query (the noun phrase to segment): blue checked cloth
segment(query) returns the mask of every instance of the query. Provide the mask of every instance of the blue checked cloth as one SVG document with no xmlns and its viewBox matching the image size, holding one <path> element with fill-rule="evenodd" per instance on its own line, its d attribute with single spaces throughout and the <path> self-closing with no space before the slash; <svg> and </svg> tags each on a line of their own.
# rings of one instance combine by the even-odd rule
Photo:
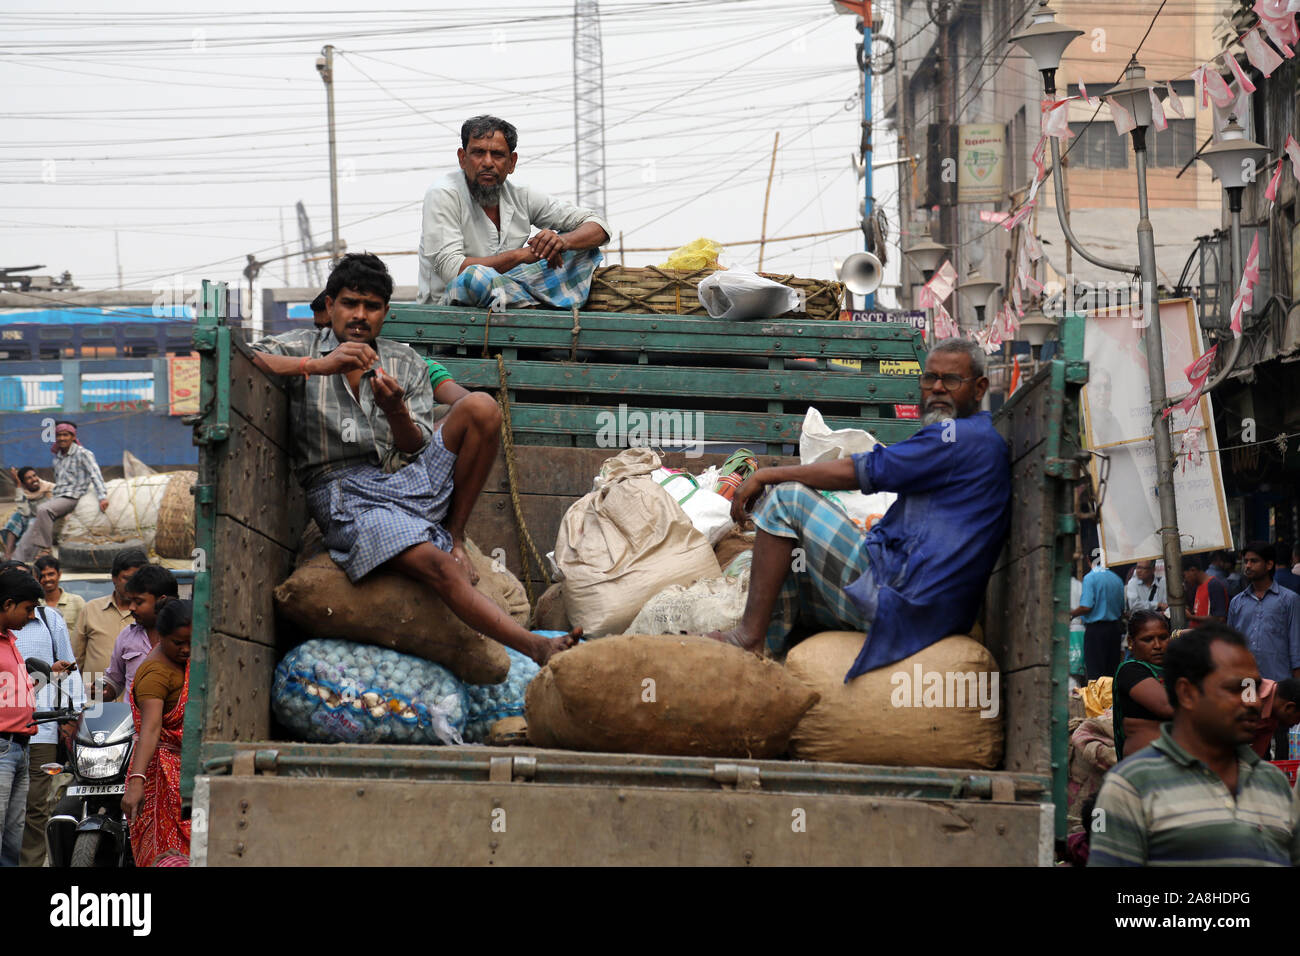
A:
<svg viewBox="0 0 1300 956">
<path fill-rule="evenodd" d="M 307 489 L 307 502 L 310 513 L 322 532 L 323 540 L 333 559 L 342 567 L 354 583 L 379 566 L 414 545 L 430 540 L 442 551 L 451 551 L 452 537 L 441 524 L 448 511 L 453 490 L 452 472 L 458 457 L 444 446 L 440 427 L 417 458 L 395 472 L 387 474 L 370 465 L 360 465 L 333 472 Z"/>
<path fill-rule="evenodd" d="M 754 524 L 767 533 L 784 538 L 795 538 L 802 553 L 796 552 L 792 570 L 778 595 L 765 641 L 770 654 L 779 655 L 788 650 L 787 639 L 800 620 L 824 629 L 866 631 L 871 621 L 847 595 L 845 588 L 851 581 L 871 575 L 864 535 L 841 508 L 807 486 L 793 481 L 770 487 L 753 513 Z"/>
<path fill-rule="evenodd" d="M 508 306 L 525 307 L 543 305 L 560 308 L 568 308 L 584 305 L 588 296 L 594 270 L 602 260 L 602 254 L 594 249 L 563 252 L 561 267 L 552 269 L 545 260 L 518 266 L 503 274 L 485 265 L 472 265 L 463 270 L 449 285 L 443 295 L 442 304 L 477 306 L 503 310 Z"/>
</svg>

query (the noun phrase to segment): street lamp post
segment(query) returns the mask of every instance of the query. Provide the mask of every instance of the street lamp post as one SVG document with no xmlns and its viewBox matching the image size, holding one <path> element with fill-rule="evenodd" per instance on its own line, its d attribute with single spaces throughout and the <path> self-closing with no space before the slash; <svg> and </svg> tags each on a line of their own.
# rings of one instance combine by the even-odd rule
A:
<svg viewBox="0 0 1300 956">
<path fill-rule="evenodd" d="M 948 247 L 933 241 L 927 231 L 920 241 L 903 251 L 903 256 L 922 272 L 924 282 L 928 282 L 944 259 L 948 256 Z M 927 317 L 927 341 L 932 344 L 934 340 L 933 326 Z"/>
<path fill-rule="evenodd" d="M 977 270 L 967 276 L 966 280 L 957 286 L 957 290 L 962 293 L 963 297 L 970 296 L 975 308 L 977 323 L 981 328 L 984 324 L 984 318 L 988 299 L 994 290 L 1000 287 L 1001 283 L 996 280 L 984 277 Z"/>
<path fill-rule="evenodd" d="M 1154 236 L 1149 217 L 1147 186 L 1146 127 L 1151 123 L 1150 89 L 1156 85 L 1145 79 L 1145 71 L 1134 58 L 1129 62 L 1124 79 L 1109 92 L 1133 117 L 1135 126 L 1131 134 L 1136 157 L 1139 212 L 1137 232 L 1139 263 L 1138 270 L 1094 256 L 1079 243 L 1070 230 L 1064 207 L 1059 150 L 1055 137 L 1049 137 L 1053 160 L 1053 173 L 1058 213 L 1066 241 L 1086 259 L 1106 269 L 1139 274 L 1141 281 L 1143 341 L 1146 355 L 1161 527 L 1160 532 L 1172 626 L 1180 628 L 1186 625 L 1186 612 L 1173 473 L 1173 457 L 1168 421 L 1163 415 L 1167 402 L 1162 333 L 1158 309 Z M 1045 92 L 1052 97 L 1055 93 L 1055 73 L 1065 48 L 1083 32 L 1055 24 L 1055 15 L 1044 0 L 1040 0 L 1032 26 L 1009 39 L 1027 51 L 1044 77 Z"/>
</svg>

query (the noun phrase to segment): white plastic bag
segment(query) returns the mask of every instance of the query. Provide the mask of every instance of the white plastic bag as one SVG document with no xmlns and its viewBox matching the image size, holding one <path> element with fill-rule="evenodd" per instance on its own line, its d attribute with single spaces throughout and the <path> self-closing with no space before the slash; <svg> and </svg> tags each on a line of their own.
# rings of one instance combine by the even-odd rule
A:
<svg viewBox="0 0 1300 956">
<path fill-rule="evenodd" d="M 694 527 L 708 538 L 710 545 L 715 545 L 734 525 L 730 516 L 731 502 L 710 489 L 707 485 L 685 472 L 674 472 L 664 468 L 660 468 L 651 473 L 652 478 L 663 487 L 689 517 Z"/>
<path fill-rule="evenodd" d="M 801 465 L 805 465 L 847 457 L 853 454 L 872 450 L 880 442 L 865 430 L 852 428 L 833 430 L 826 425 L 822 416 L 815 407 L 809 407 L 801 429 L 799 445 Z"/>
<path fill-rule="evenodd" d="M 729 269 L 714 272 L 700 282 L 697 290 L 698 298 L 710 317 L 733 320 L 744 320 L 769 318 L 792 311 L 806 312 L 806 296 L 803 292 L 743 270 Z"/>
</svg>

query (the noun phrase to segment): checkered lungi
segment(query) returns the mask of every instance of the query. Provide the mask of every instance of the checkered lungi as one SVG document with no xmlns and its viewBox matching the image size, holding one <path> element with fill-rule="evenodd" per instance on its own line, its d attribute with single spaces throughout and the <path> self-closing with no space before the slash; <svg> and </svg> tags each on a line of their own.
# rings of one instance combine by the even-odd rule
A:
<svg viewBox="0 0 1300 956">
<path fill-rule="evenodd" d="M 589 295 L 593 272 L 602 260 L 602 254 L 594 249 L 562 252 L 562 264 L 557 268 L 551 268 L 545 260 L 518 266 L 503 274 L 485 265 L 472 265 L 463 270 L 448 286 L 442 298 L 442 304 L 455 304 L 503 309 L 508 306 L 527 306 L 543 305 L 564 308 L 583 305 Z"/>
<path fill-rule="evenodd" d="M 864 543 L 866 537 L 841 508 L 811 488 L 795 481 L 769 487 L 753 513 L 754 525 L 772 535 L 797 540 L 792 572 L 786 579 L 777 599 L 766 637 L 767 653 L 778 656 L 788 650 L 787 639 L 800 621 L 823 629 L 867 631 L 870 621 L 844 591 L 844 587 L 871 569 Z"/>
<path fill-rule="evenodd" d="M 322 532 L 324 544 L 353 582 L 414 545 L 430 540 L 443 551 L 451 551 L 452 538 L 441 523 L 447 514 L 454 488 L 452 476 L 457 457 L 444 446 L 440 426 L 417 458 L 398 471 L 387 474 L 371 465 L 354 466 L 329 474 L 306 491 L 308 509 Z"/>
<path fill-rule="evenodd" d="M 16 541 L 21 539 L 31 521 L 31 517 L 16 511 L 10 515 L 2 530 L 13 535 Z"/>
</svg>

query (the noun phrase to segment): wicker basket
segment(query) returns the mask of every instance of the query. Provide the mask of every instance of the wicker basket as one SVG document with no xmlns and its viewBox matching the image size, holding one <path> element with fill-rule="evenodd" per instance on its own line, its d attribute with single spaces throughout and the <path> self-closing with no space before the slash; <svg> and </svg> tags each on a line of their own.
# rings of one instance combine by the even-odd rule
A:
<svg viewBox="0 0 1300 956">
<path fill-rule="evenodd" d="M 697 288 L 700 281 L 716 270 L 710 269 L 687 271 L 664 270 L 653 266 L 640 268 L 616 266 L 595 269 L 585 311 L 690 315 L 708 315 L 698 297 Z M 806 293 L 806 313 L 791 312 L 779 317 L 822 320 L 839 320 L 844 286 L 839 282 L 797 278 L 790 275 L 760 274 L 767 278 Z"/>
<path fill-rule="evenodd" d="M 177 559 L 187 559 L 191 557 L 195 543 L 195 501 L 191 490 L 197 479 L 197 472 L 181 471 L 173 474 L 166 486 L 158 514 L 154 551 L 161 557 Z"/>
</svg>

